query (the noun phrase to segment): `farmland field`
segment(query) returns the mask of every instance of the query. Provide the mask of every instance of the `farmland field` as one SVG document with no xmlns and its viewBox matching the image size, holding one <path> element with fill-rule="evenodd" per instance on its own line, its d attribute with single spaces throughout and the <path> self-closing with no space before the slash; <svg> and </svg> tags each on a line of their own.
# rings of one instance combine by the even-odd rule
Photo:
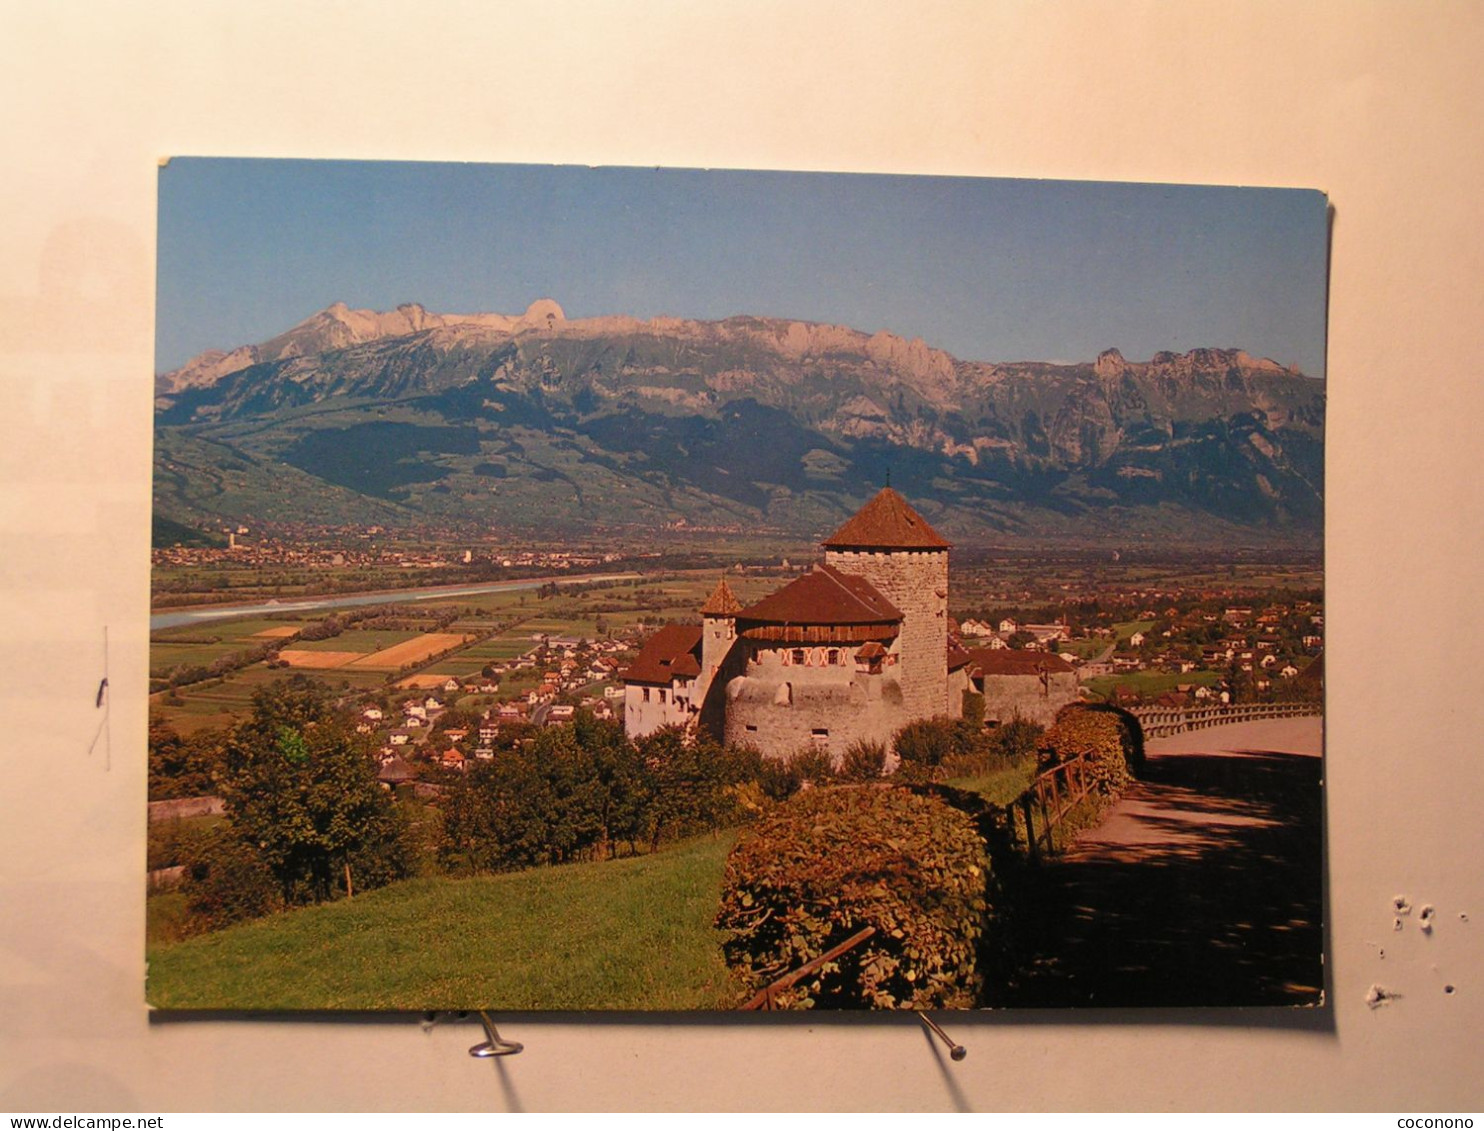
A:
<svg viewBox="0 0 1484 1131">
<path fill-rule="evenodd" d="M 161 679 L 180 666 L 196 666 L 280 639 L 288 646 L 279 655 L 293 670 L 322 678 L 334 688 L 375 689 L 401 667 L 421 665 L 438 652 L 453 651 L 429 664 L 401 686 L 433 688 L 451 676 L 462 679 L 479 673 L 487 665 L 511 660 L 532 649 L 538 636 L 592 640 L 635 625 L 692 620 L 722 574 L 715 570 L 663 575 L 581 591 L 567 591 L 543 598 L 533 591 L 484 593 L 435 599 L 398 613 L 398 619 L 433 627 L 436 619 L 454 609 L 460 618 L 439 632 L 421 633 L 414 628 L 361 628 L 351 625 L 336 635 L 312 641 L 282 639 L 322 619 L 311 612 L 298 621 L 279 614 L 159 630 L 151 637 L 151 675 Z M 152 701 L 183 733 L 226 724 L 247 714 L 254 690 L 289 673 L 255 665 L 226 675 L 221 682 L 193 683 L 179 688 L 172 706 L 159 694 Z M 770 573 L 727 577 L 739 600 L 748 603 L 777 588 L 786 578 Z M 503 697 L 540 679 L 509 672 L 503 680 Z M 494 636 L 474 638 L 503 625 Z"/>
<path fill-rule="evenodd" d="M 250 709 L 253 695 L 257 690 L 282 678 L 286 673 L 258 664 L 226 675 L 220 682 L 212 681 L 181 688 L 181 705 L 170 707 L 163 692 L 150 696 L 151 709 L 159 709 L 182 736 L 207 728 L 224 726 L 246 716 Z M 368 690 L 381 685 L 385 679 L 382 673 L 341 669 L 327 675 L 333 684 L 347 683 L 354 688 Z"/>
<path fill-rule="evenodd" d="M 349 628 L 332 637 L 321 640 L 300 642 L 294 646 L 298 649 L 313 651 L 318 650 L 347 652 L 366 655 L 386 649 L 422 635 L 416 630 L 370 629 Z"/>
<path fill-rule="evenodd" d="M 428 690 L 441 688 L 447 678 L 445 674 L 429 673 L 423 673 L 410 676 L 396 682 L 395 687 L 402 689 L 415 689 Z"/>
<path fill-rule="evenodd" d="M 252 618 L 239 621 L 225 621 L 206 626 L 188 626 L 151 633 L 150 650 L 150 672 L 152 677 L 162 678 L 177 667 L 205 666 L 220 658 L 261 646 L 270 641 L 269 634 L 279 637 L 291 635 L 304 627 L 299 623 L 263 618 Z"/>
<path fill-rule="evenodd" d="M 353 665 L 356 669 L 391 671 L 408 664 L 418 663 L 438 652 L 461 645 L 469 640 L 468 636 L 462 634 L 428 633 L 396 644 L 356 660 Z"/>
<path fill-rule="evenodd" d="M 475 643 L 457 654 L 458 661 L 477 662 L 476 668 L 490 662 L 514 659 L 535 646 L 524 625 L 493 637 Z"/>
<path fill-rule="evenodd" d="M 341 651 L 285 649 L 279 653 L 279 659 L 296 668 L 319 669 L 334 669 L 346 667 L 366 657 L 367 653 Z"/>
</svg>

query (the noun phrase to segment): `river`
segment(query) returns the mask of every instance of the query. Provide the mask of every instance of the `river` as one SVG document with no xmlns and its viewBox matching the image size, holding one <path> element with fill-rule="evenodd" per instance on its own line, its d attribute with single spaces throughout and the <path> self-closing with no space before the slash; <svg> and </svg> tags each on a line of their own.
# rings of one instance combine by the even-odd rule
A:
<svg viewBox="0 0 1484 1131">
<path fill-rule="evenodd" d="M 637 579 L 643 575 L 631 572 L 538 578 L 462 585 L 442 586 L 349 595 L 272 600 L 253 604 L 191 608 L 153 614 L 150 619 L 150 631 L 236 618 L 385 604 L 397 604 L 490 593 L 536 589 L 551 582 L 563 587 L 586 583 Z"/>
</svg>

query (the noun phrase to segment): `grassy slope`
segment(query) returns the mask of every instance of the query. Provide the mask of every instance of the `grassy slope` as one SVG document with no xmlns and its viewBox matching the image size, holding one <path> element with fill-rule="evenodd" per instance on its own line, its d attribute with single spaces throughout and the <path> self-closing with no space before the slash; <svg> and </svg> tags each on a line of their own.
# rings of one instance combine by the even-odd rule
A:
<svg viewBox="0 0 1484 1131">
<path fill-rule="evenodd" d="M 712 921 L 719 900 L 721 871 L 734 837 L 697 839 L 652 856 L 459 880 L 412 880 L 336 903 L 299 910 L 150 951 L 149 1001 L 156 1007 L 178 1009 L 497 1009 L 508 1010 L 594 1009 L 678 1010 L 728 1007 L 734 999 Z"/>
<path fill-rule="evenodd" d="M 950 779 L 946 784 L 981 794 L 994 805 L 1006 806 L 1022 794 L 1035 779 L 1037 767 L 1036 759 L 1033 755 L 1021 760 L 1016 764 L 987 771 L 977 776 Z"/>
</svg>

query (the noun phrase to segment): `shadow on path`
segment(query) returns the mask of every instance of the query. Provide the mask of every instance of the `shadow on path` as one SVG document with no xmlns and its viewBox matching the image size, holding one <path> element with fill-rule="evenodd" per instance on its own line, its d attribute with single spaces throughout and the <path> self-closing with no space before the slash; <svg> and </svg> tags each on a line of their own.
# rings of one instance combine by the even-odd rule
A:
<svg viewBox="0 0 1484 1131">
<path fill-rule="evenodd" d="M 1023 939 L 1020 964 L 998 1005 L 1021 1007 L 1214 1006 L 1313 1005 L 1323 1000 L 1321 758 L 1312 755 L 1266 750 L 1160 754 L 1151 750 L 1144 775 L 1111 810 L 1100 827 L 1086 832 L 1065 855 L 1029 874 L 1028 937 Z"/>
</svg>

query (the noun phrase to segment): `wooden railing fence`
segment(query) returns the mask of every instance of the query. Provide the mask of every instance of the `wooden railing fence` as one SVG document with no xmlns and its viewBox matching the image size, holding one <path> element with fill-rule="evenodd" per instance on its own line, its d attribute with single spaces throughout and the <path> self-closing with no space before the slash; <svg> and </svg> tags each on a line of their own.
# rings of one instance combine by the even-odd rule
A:
<svg viewBox="0 0 1484 1131">
<path fill-rule="evenodd" d="M 875 926 L 867 926 L 834 947 L 766 986 L 757 994 L 738 1008 L 742 1011 L 776 1010 L 775 998 L 777 994 L 791 987 L 805 977 L 864 942 L 876 933 Z"/>
<path fill-rule="evenodd" d="M 1024 839 L 1031 862 L 1038 862 L 1043 851 L 1049 855 L 1055 849 L 1054 833 L 1056 829 L 1092 791 L 1091 776 L 1086 759 L 1079 757 L 1052 766 L 1040 773 L 1026 790 L 1005 809 L 1013 834 L 1017 832 L 1017 818 L 1023 825 Z"/>
</svg>

